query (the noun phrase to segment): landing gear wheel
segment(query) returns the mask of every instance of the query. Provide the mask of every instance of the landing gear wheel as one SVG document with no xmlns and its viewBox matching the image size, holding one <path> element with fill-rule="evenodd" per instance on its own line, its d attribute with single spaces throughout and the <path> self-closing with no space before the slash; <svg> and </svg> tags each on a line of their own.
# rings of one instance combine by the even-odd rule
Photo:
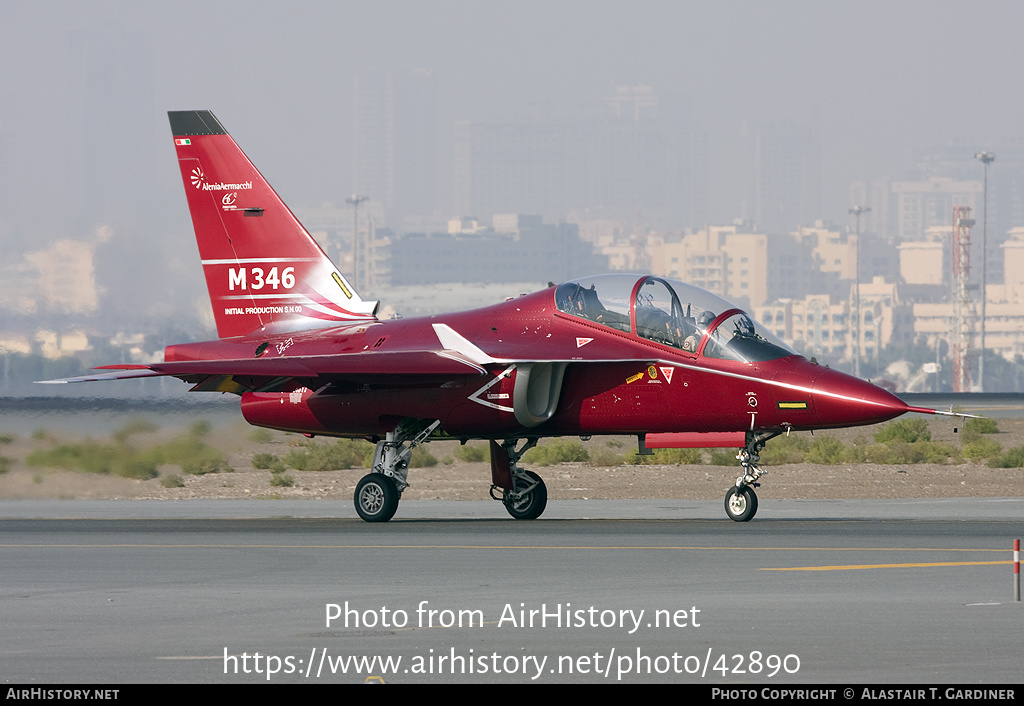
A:
<svg viewBox="0 0 1024 706">
<path fill-rule="evenodd" d="M 756 513 L 758 506 L 758 502 L 757 497 L 753 489 L 748 486 L 739 487 L 733 486 L 728 492 L 725 498 L 725 509 L 729 518 L 737 522 L 745 522 L 751 520 Z"/>
<path fill-rule="evenodd" d="M 537 483 L 532 489 L 517 499 L 513 499 L 511 491 L 504 492 L 502 501 L 506 509 L 514 519 L 529 520 L 538 518 L 543 512 L 546 506 L 547 498 L 546 486 L 540 476 L 530 471 L 524 471 L 529 480 L 529 484 Z M 516 481 L 514 485 L 525 488 L 522 481 Z"/>
<path fill-rule="evenodd" d="M 400 495 L 394 482 L 391 478 L 380 473 L 372 473 L 363 477 L 359 482 L 355 490 L 354 499 L 355 508 L 360 517 L 367 522 L 386 522 L 394 516 L 398 506 Z"/>
</svg>

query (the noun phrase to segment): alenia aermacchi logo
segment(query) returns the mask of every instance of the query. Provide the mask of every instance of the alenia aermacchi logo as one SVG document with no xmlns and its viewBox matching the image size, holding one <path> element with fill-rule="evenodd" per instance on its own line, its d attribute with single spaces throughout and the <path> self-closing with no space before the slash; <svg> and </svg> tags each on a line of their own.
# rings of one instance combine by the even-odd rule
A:
<svg viewBox="0 0 1024 706">
<path fill-rule="evenodd" d="M 197 167 L 192 170 L 191 177 L 191 182 L 195 188 L 206 191 L 243 190 L 252 189 L 252 182 L 228 183 L 223 182 L 211 183 L 206 182 L 204 173 L 201 167 Z"/>
</svg>

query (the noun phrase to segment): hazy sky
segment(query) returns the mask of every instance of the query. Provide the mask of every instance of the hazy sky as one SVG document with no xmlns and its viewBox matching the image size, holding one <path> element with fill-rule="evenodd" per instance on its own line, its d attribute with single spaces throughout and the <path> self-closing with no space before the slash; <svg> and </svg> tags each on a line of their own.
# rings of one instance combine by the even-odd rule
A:
<svg viewBox="0 0 1024 706">
<path fill-rule="evenodd" d="M 821 133 L 822 214 L 845 224 L 849 181 L 897 174 L 913 144 L 953 138 L 976 140 L 980 149 L 990 141 L 1020 136 L 1024 101 L 1018 74 L 1024 63 L 1024 4 L 1017 2 L 843 2 L 683 1 L 347 2 L 112 2 L 27 2 L 0 0 L 0 147 L 0 183 L 18 185 L 17 197 L 0 198 L 10 217 L 22 223 L 90 170 L 77 164 L 68 145 L 94 136 L 77 134 L 75 125 L 96 125 L 81 113 L 104 103 L 105 83 L 93 79 L 83 100 L 75 37 L 109 37 L 131 68 L 152 77 L 132 112 L 132 96 L 114 95 L 109 102 L 141 125 L 135 130 L 152 138 L 152 179 L 144 190 L 155 217 L 188 228 L 165 110 L 200 108 L 213 110 L 290 205 L 297 208 L 339 198 L 350 190 L 352 76 L 355 70 L 425 68 L 436 72 L 441 93 L 441 128 L 456 119 L 483 120 L 534 113 L 571 114 L 599 103 L 613 81 L 651 84 L 659 94 L 681 96 L 694 121 L 710 131 L 711 219 L 724 221 L 735 217 L 742 175 L 736 145 L 742 124 L 774 120 L 816 121 Z M 133 159 L 116 148 L 122 125 L 98 125 L 94 137 L 114 143 L 106 154 L 114 164 Z M 136 188 L 139 175 L 119 168 L 90 188 Z"/>
</svg>

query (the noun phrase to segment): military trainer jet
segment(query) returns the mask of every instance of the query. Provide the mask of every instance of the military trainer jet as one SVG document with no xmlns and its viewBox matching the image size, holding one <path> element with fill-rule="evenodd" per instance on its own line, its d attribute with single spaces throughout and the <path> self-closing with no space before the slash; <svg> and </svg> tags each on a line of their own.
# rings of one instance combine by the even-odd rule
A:
<svg viewBox="0 0 1024 706">
<path fill-rule="evenodd" d="M 699 288 L 657 276 L 619 273 L 582 278 L 478 310 L 416 318 L 379 320 L 377 303 L 360 297 L 210 111 L 169 112 L 175 147 L 218 331 L 219 340 L 168 346 L 160 364 L 106 366 L 105 371 L 62 382 L 172 376 L 193 384 L 192 390 L 239 394 L 242 414 L 252 425 L 305 434 L 366 439 L 377 444 L 372 469 L 356 486 L 354 501 L 358 514 L 368 522 L 387 521 L 394 515 L 407 482 L 409 456 L 415 446 L 435 439 L 488 440 L 491 454 L 492 494 L 515 519 L 535 519 L 544 511 L 548 495 L 543 480 L 518 462 L 544 436 L 637 435 L 640 453 L 664 447 L 731 447 L 739 449 L 740 475 L 724 499 L 728 518 L 749 521 L 756 513 L 759 453 L 767 441 L 785 432 L 874 424 L 911 411 L 932 413 L 936 410 L 912 407 L 875 385 L 806 360 L 734 305 Z"/>
</svg>

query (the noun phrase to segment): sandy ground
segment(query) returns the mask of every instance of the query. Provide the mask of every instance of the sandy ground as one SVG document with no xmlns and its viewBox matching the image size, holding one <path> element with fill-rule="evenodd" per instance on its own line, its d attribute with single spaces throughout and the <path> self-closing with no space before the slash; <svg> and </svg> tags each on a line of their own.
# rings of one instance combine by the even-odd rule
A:
<svg viewBox="0 0 1024 706">
<path fill-rule="evenodd" d="M 75 471 L 28 466 L 25 459 L 35 449 L 75 439 L 4 437 L 0 453 L 7 461 L 7 472 L 0 474 L 0 499 L 67 499 L 315 498 L 350 501 L 356 484 L 366 469 L 317 472 L 288 471 L 295 484 L 290 487 L 272 487 L 270 471 L 253 469 L 252 458 L 257 453 L 287 454 L 302 437 L 274 432 L 268 440 L 253 441 L 254 430 L 241 424 L 214 429 L 207 442 L 228 454 L 232 472 L 188 476 L 172 465 L 161 467 L 161 476 L 178 473 L 185 487 L 166 488 L 156 479 L 141 481 Z M 893 465 L 857 464 L 823 465 L 803 463 L 768 467 L 758 494 L 764 499 L 991 497 L 1024 495 L 1021 469 L 994 469 L 977 463 Z M 722 497 L 738 476 L 739 466 L 692 465 L 595 467 L 585 463 L 565 463 L 546 467 L 532 466 L 546 481 L 550 499 L 714 499 Z M 457 442 L 432 442 L 427 448 L 443 462 L 431 468 L 411 468 L 405 499 L 477 500 L 487 498 L 491 476 L 487 462 L 465 463 L 451 458 Z M 1000 433 L 990 436 L 1006 449 L 1024 444 L 1024 419 L 998 419 Z M 933 440 L 959 444 L 959 435 L 952 432 L 960 420 L 930 419 Z M 181 430 L 164 429 L 132 438 L 132 444 L 160 443 Z M 847 443 L 860 436 L 871 440 L 875 427 L 829 432 Z M 597 449 L 609 440 L 594 438 L 585 447 Z M 622 451 L 636 443 L 633 438 L 622 438 Z"/>
</svg>

